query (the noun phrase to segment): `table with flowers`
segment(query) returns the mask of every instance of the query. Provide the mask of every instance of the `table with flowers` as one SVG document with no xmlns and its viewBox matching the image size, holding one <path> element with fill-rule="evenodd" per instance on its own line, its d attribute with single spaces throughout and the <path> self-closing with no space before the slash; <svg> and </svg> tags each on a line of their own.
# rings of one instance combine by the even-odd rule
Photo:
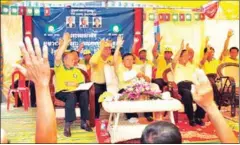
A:
<svg viewBox="0 0 240 145">
<path fill-rule="evenodd" d="M 173 111 L 178 111 L 181 107 L 181 102 L 175 99 L 172 99 L 168 100 L 153 100 L 133 101 L 119 101 L 107 102 L 103 102 L 103 107 L 106 112 L 110 113 L 107 129 L 111 137 L 111 141 L 112 143 L 120 141 L 132 139 L 141 137 L 142 132 L 146 126 L 146 124 L 132 123 L 130 123 L 126 120 L 120 120 L 120 114 L 123 113 L 145 112 L 161 112 L 168 111 L 169 113 L 170 118 L 171 122 L 175 124 L 174 119 Z"/>
</svg>

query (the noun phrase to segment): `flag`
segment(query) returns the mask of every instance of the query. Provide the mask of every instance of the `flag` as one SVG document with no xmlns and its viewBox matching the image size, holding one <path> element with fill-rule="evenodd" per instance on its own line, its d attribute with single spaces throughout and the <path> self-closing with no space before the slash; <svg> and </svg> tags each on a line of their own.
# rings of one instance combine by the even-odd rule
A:
<svg viewBox="0 0 240 145">
<path fill-rule="evenodd" d="M 172 20 L 174 21 L 178 21 L 178 14 L 172 14 Z"/>
<path fill-rule="evenodd" d="M 157 16 L 159 17 L 159 21 L 164 21 L 164 19 L 165 15 L 161 13 Z"/>
<path fill-rule="evenodd" d="M 155 20 L 155 16 L 154 13 L 149 13 L 149 20 L 154 21 Z"/>
<path fill-rule="evenodd" d="M 154 39 L 156 43 L 155 37 L 156 39 L 156 34 L 160 33 L 160 28 L 159 24 L 160 22 L 159 21 L 159 17 L 155 17 L 154 20 Z M 157 48 L 160 53 L 160 47 L 158 44 L 158 48 Z"/>
<path fill-rule="evenodd" d="M 26 15 L 28 16 L 32 16 L 33 14 L 33 8 L 31 7 L 27 7 L 26 10 Z"/>
<path fill-rule="evenodd" d="M 24 6 L 20 6 L 18 9 L 18 14 L 20 15 L 24 15 L 24 8 L 25 10 Z"/>
<path fill-rule="evenodd" d="M 186 14 L 186 21 L 191 21 L 192 17 L 191 19 L 191 14 Z"/>
<path fill-rule="evenodd" d="M 45 9 L 44 7 L 44 16 L 50 16 L 50 8 L 46 7 Z"/>
<path fill-rule="evenodd" d="M 18 7 L 16 6 L 12 6 L 11 9 L 11 15 L 18 15 Z"/>
<path fill-rule="evenodd" d="M 2 5 L 1 12 L 2 14 L 7 15 L 9 14 L 9 6 L 7 5 Z"/>
<path fill-rule="evenodd" d="M 179 17 L 180 21 L 185 21 L 185 14 L 180 14 Z"/>
<path fill-rule="evenodd" d="M 167 13 L 165 14 L 164 15 L 165 18 L 163 19 L 166 21 L 170 21 L 170 15 L 171 14 Z"/>
<path fill-rule="evenodd" d="M 195 15 L 194 16 L 196 21 L 199 21 L 200 19 L 200 14 L 199 13 L 195 13 Z"/>
<path fill-rule="evenodd" d="M 34 16 L 40 16 L 40 8 L 39 7 L 35 7 L 34 10 Z"/>
<path fill-rule="evenodd" d="M 200 20 L 205 20 L 205 14 L 204 13 L 200 13 Z"/>
</svg>

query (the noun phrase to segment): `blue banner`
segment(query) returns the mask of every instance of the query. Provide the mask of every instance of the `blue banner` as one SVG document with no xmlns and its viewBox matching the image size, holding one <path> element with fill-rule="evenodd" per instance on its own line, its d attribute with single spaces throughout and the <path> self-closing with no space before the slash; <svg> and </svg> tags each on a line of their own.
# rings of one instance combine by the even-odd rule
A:
<svg viewBox="0 0 240 145">
<path fill-rule="evenodd" d="M 132 46 L 134 35 L 134 9 L 130 8 L 51 8 L 49 16 L 44 16 L 44 8 L 40 8 L 41 16 L 33 16 L 33 37 L 38 37 L 41 45 L 46 44 L 49 49 L 49 59 L 51 67 L 55 66 L 54 65 L 54 53 L 58 46 L 58 42 L 59 38 L 63 36 L 64 32 L 70 32 L 72 41 L 70 45 L 70 49 L 76 50 L 81 42 L 85 43 L 84 44 L 84 49 L 89 49 L 93 54 L 98 50 L 100 39 L 113 40 L 113 48 L 115 48 L 117 35 L 123 35 L 125 41 L 123 46 L 122 53 L 130 52 Z"/>
</svg>

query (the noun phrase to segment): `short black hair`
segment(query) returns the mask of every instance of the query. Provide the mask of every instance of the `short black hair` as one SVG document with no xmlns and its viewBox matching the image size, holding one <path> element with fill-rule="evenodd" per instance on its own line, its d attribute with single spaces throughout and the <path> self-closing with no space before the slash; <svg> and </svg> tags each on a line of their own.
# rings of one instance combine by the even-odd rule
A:
<svg viewBox="0 0 240 145">
<path fill-rule="evenodd" d="M 181 58 L 182 56 L 184 53 L 184 52 L 188 51 L 185 49 L 181 51 L 180 56 Z"/>
<path fill-rule="evenodd" d="M 205 47 L 204 50 L 204 55 L 207 51 L 207 47 Z M 210 50 L 213 50 L 215 53 L 215 49 L 212 47 L 210 47 Z"/>
<path fill-rule="evenodd" d="M 94 19 L 94 23 L 96 20 L 100 20 L 99 21 L 101 20 L 97 17 L 95 17 Z"/>
<path fill-rule="evenodd" d="M 141 144 L 180 144 L 182 143 L 182 139 L 181 134 L 178 128 L 173 124 L 169 122 L 159 121 L 148 125 L 144 130 L 143 132 L 140 140 Z"/>
<path fill-rule="evenodd" d="M 134 55 L 131 53 L 125 53 L 122 57 L 122 61 L 125 57 L 129 56 L 132 56 L 134 59 Z"/>
<path fill-rule="evenodd" d="M 79 57 L 79 52 L 75 50 L 72 50 L 70 51 L 71 53 L 76 52 L 78 55 Z"/>
<path fill-rule="evenodd" d="M 239 51 L 240 50 L 236 47 L 231 47 L 229 51 L 230 52 L 235 49 L 235 51 L 236 49 L 238 53 Z"/>
</svg>

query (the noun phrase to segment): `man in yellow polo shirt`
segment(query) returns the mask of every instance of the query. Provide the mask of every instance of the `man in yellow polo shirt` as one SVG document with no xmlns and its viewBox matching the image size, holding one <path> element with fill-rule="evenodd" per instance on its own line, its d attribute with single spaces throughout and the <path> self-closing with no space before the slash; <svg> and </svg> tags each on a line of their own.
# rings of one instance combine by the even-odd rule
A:
<svg viewBox="0 0 240 145">
<path fill-rule="evenodd" d="M 106 82 L 104 74 L 104 65 L 107 64 L 113 65 L 113 56 L 111 56 L 112 41 L 108 41 L 102 40 L 100 42 L 100 47 L 98 51 L 94 54 L 93 55 L 90 60 L 91 72 L 91 81 L 94 82 L 95 90 L 95 118 L 99 118 L 100 114 L 100 105 L 98 101 L 99 96 L 104 92 L 106 91 Z"/>
<path fill-rule="evenodd" d="M 163 72 L 168 68 L 169 68 L 172 61 L 172 54 L 173 56 L 172 48 L 168 47 L 166 47 L 164 51 L 164 55 L 163 55 L 157 51 L 157 47 L 159 44 L 162 38 L 161 39 L 160 34 L 157 34 L 156 37 L 156 42 L 152 51 L 152 54 L 154 58 L 154 64 L 157 69 L 155 79 L 152 80 L 152 82 L 158 84 L 160 89 L 163 90 L 163 87 L 167 85 L 167 84 L 163 79 Z"/>
<path fill-rule="evenodd" d="M 209 80 L 211 83 L 213 89 L 214 95 L 214 99 L 217 105 L 218 104 L 219 106 L 220 91 L 219 93 L 218 89 L 216 85 L 216 81 L 215 80 L 217 76 L 217 69 L 220 63 L 220 61 L 219 59 L 215 59 L 214 56 L 214 52 L 215 52 L 214 48 L 209 45 L 206 46 L 208 47 L 204 49 L 204 55 L 201 61 L 200 62 L 200 68 L 202 68 L 207 76 Z"/>
<path fill-rule="evenodd" d="M 228 50 L 229 43 L 230 39 L 233 35 L 233 31 L 231 30 L 229 30 L 227 36 L 227 37 L 224 44 L 224 49 L 221 54 L 220 61 L 221 59 L 222 63 L 228 63 L 226 62 L 235 63 L 239 63 L 239 59 L 237 58 L 239 54 L 239 49 L 236 47 L 232 47 Z"/>
<path fill-rule="evenodd" d="M 58 49 L 58 50 L 55 55 L 55 64 L 54 68 L 55 72 L 55 80 L 56 84 L 55 89 L 56 95 L 55 93 L 56 98 L 65 102 L 65 121 L 64 134 L 66 137 L 70 137 L 71 135 L 70 127 L 72 123 L 76 120 L 76 114 L 75 109 L 76 101 L 80 102 L 79 103 L 80 110 L 81 116 L 81 128 L 86 130 L 87 131 L 93 131 L 90 127 L 88 122 L 89 118 L 89 113 L 88 106 L 89 104 L 88 91 L 84 91 L 70 92 L 74 90 L 75 90 L 80 83 L 84 83 L 85 82 L 83 74 L 78 69 L 74 67 L 75 63 L 75 57 L 73 53 L 66 53 L 63 57 L 63 54 L 66 49 L 71 41 L 69 33 L 64 33 L 63 39 L 63 43 Z"/>
</svg>

